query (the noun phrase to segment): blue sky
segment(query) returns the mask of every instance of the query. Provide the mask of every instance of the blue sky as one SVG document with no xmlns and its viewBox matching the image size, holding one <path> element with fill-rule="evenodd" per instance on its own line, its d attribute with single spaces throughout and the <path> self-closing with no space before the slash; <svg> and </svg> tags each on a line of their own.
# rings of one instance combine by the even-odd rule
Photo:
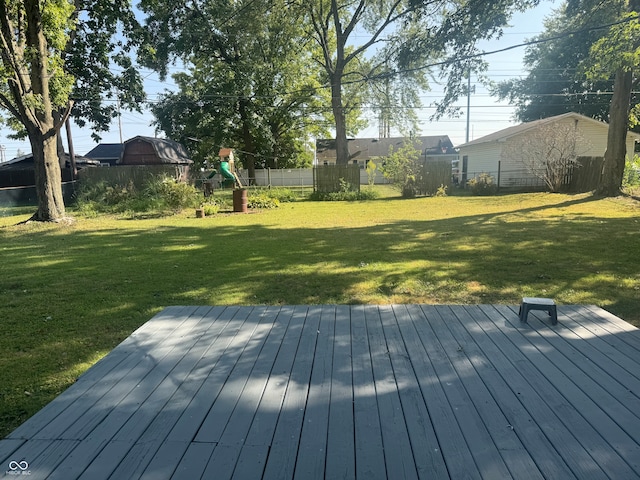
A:
<svg viewBox="0 0 640 480">
<path fill-rule="evenodd" d="M 476 92 L 471 98 L 470 121 L 470 139 L 478 138 L 514 124 L 512 107 L 504 103 L 499 103 L 489 95 L 485 88 L 477 84 Z M 485 51 L 490 51 L 521 43 L 541 32 L 543 28 L 543 20 L 559 2 L 543 0 L 539 6 L 522 14 L 515 15 L 501 39 L 485 42 L 480 47 Z M 433 109 L 427 107 L 430 103 L 442 96 L 442 87 L 434 84 L 431 91 L 423 93 L 423 103 L 426 107 L 419 112 L 422 121 L 420 135 L 449 135 L 455 146 L 465 141 L 466 123 L 466 98 L 460 100 L 459 105 L 464 107 L 462 115 L 458 118 L 444 118 L 435 123 L 429 122 L 428 118 Z M 118 120 L 113 120 L 110 131 L 102 134 L 102 143 L 119 143 L 121 133 L 124 140 L 138 135 L 155 136 L 154 129 L 151 125 L 153 118 L 149 112 L 140 113 L 123 111 L 121 121 L 121 129 Z M 488 76 L 496 81 L 523 75 L 522 60 L 525 48 L 518 48 L 507 52 L 486 56 L 489 65 Z M 153 100 L 166 89 L 173 89 L 173 84 L 170 78 L 162 83 L 152 71 L 144 71 L 146 93 L 149 100 Z M 5 160 L 12 159 L 20 153 L 27 153 L 31 150 L 28 142 L 10 140 L 6 137 L 8 131 L 0 129 L 0 145 L 4 147 Z M 76 154 L 85 154 L 96 145 L 89 130 L 72 126 L 73 141 Z M 374 137 L 378 135 L 378 126 L 373 121 L 370 126 L 359 134 L 360 137 Z M 63 130 L 63 142 L 67 148 L 66 134 Z"/>
</svg>

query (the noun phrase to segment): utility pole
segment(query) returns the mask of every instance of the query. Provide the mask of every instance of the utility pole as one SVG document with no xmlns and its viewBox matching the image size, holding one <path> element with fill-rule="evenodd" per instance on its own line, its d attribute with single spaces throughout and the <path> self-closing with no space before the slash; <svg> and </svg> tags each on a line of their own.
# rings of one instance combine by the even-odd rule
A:
<svg viewBox="0 0 640 480">
<path fill-rule="evenodd" d="M 73 144 L 69 117 L 67 117 L 65 123 L 65 127 L 67 135 L 68 147 L 69 148 L 70 164 L 71 180 L 74 181 L 77 176 L 77 168 L 75 158 L 75 153 Z"/>
<path fill-rule="evenodd" d="M 466 132 L 465 143 L 468 143 L 470 140 L 470 111 L 471 89 L 471 71 L 469 68 L 468 72 L 467 93 L 467 107 L 466 128 Z M 475 91 L 475 85 L 474 87 L 474 93 Z"/>
<path fill-rule="evenodd" d="M 118 96 L 117 101 L 118 123 L 119 128 L 119 132 L 120 144 L 123 144 L 122 129 L 121 111 L 120 104 L 120 100 Z"/>
</svg>

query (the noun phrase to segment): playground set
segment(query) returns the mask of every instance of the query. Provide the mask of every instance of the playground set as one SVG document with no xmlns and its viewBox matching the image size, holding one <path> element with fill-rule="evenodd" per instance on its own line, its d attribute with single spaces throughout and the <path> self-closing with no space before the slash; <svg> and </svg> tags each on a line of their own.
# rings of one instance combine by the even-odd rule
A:
<svg viewBox="0 0 640 480">
<path fill-rule="evenodd" d="M 219 152 L 220 164 L 219 171 L 213 168 L 203 181 L 203 189 L 205 197 L 212 195 L 216 181 L 214 179 L 219 173 L 222 179 L 217 182 L 220 188 L 224 188 L 233 187 L 233 212 L 247 212 L 247 192 L 236 172 L 234 159 L 233 150 L 229 148 L 221 148 Z"/>
</svg>

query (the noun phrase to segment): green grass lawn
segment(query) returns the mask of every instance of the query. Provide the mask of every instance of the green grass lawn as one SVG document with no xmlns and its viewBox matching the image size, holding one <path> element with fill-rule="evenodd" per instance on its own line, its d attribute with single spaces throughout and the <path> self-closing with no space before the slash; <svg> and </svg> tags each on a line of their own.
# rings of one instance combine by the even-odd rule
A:
<svg viewBox="0 0 640 480">
<path fill-rule="evenodd" d="M 5 435 L 65 389 L 85 370 L 143 323 L 167 305 L 371 303 L 496 303 L 517 304 L 522 296 L 546 296 L 566 304 L 596 304 L 640 326 L 640 204 L 629 199 L 594 199 L 588 195 L 520 194 L 492 197 L 448 197 L 407 200 L 387 197 L 367 202 L 299 202 L 283 204 L 277 209 L 240 214 L 224 214 L 197 220 L 193 211 L 170 217 L 133 220 L 113 217 L 81 218 L 69 226 L 32 224 L 16 226 L 16 222 L 28 218 L 28 211 L 0 209 L 0 397 L 0 434 Z"/>
</svg>

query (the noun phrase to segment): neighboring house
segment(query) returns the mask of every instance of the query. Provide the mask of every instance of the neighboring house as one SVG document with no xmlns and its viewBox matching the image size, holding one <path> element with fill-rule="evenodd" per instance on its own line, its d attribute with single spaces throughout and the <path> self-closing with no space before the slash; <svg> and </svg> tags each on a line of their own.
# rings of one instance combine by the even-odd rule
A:
<svg viewBox="0 0 640 480">
<path fill-rule="evenodd" d="M 0 163 L 0 188 L 12 187 L 35 186 L 35 176 L 33 154 L 27 154 L 10 160 L 6 162 Z M 70 162 L 70 155 L 65 152 L 64 159 L 60 161 L 61 173 L 63 182 L 71 181 Z M 99 162 L 85 157 L 76 155 L 75 157 L 76 167 L 79 170 L 89 167 L 95 167 L 99 165 Z"/>
<path fill-rule="evenodd" d="M 391 147 L 395 152 L 409 139 L 402 137 L 395 138 L 374 138 L 348 139 L 348 145 L 350 156 L 349 163 L 356 164 L 365 169 L 368 160 L 384 158 L 389 155 Z M 417 149 L 421 151 L 421 155 L 426 161 L 439 160 L 447 160 L 453 162 L 458 159 L 458 155 L 447 135 L 423 136 L 413 138 Z M 317 139 L 316 144 L 316 164 L 321 165 L 336 164 L 335 139 Z"/>
<path fill-rule="evenodd" d="M 500 186 L 518 186 L 535 184 L 540 181 L 525 169 L 523 164 L 514 160 L 504 159 L 502 153 L 505 146 L 511 141 L 524 135 L 530 135 L 543 126 L 559 124 L 569 124 L 578 130 L 582 138 L 588 140 L 576 153 L 581 156 L 603 157 L 606 149 L 608 129 L 608 124 L 576 113 L 571 112 L 565 114 L 525 123 L 507 128 L 458 146 L 460 162 L 460 170 L 456 172 L 458 181 L 462 184 L 484 172 L 499 179 Z M 627 152 L 634 152 L 635 143 L 640 141 L 640 135 L 633 132 L 628 132 L 627 141 Z"/>
<path fill-rule="evenodd" d="M 171 140 L 158 138 L 137 136 L 126 141 L 123 146 L 122 155 L 116 165 L 189 165 L 193 163 L 188 154 L 184 146 Z"/>
<path fill-rule="evenodd" d="M 123 143 L 101 143 L 85 154 L 85 157 L 99 161 L 101 166 L 115 166 L 121 157 L 123 149 Z"/>
</svg>

